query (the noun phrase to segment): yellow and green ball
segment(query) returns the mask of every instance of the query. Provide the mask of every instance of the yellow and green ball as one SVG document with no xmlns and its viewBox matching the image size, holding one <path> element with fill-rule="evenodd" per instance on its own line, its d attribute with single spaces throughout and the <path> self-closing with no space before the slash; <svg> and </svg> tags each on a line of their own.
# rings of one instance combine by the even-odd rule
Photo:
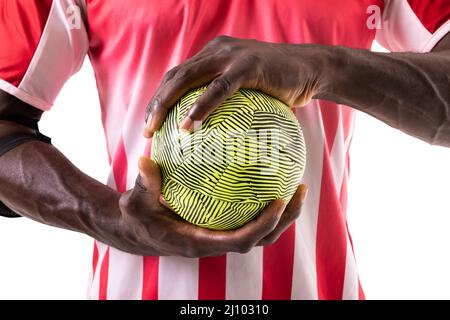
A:
<svg viewBox="0 0 450 320">
<path fill-rule="evenodd" d="M 219 107 L 192 133 L 181 131 L 179 125 L 194 102 L 207 88 L 203 87 L 190 92 L 180 99 L 170 111 L 160 130 L 156 132 L 153 138 L 151 157 L 161 168 L 163 184 L 162 196 L 176 213 L 189 222 L 202 227 L 218 230 L 234 229 L 240 227 L 254 218 L 272 201 L 282 198 L 288 201 L 296 191 L 304 172 L 306 157 L 306 148 L 300 125 L 289 107 L 280 101 L 257 90 L 241 89 Z"/>
</svg>

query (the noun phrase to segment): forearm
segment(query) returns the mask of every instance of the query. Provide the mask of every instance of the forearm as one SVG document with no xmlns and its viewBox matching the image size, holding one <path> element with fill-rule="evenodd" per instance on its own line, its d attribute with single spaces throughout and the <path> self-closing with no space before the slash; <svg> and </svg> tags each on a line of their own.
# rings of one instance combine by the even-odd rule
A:
<svg viewBox="0 0 450 320">
<path fill-rule="evenodd" d="M 318 97 L 354 107 L 381 120 L 389 125 L 402 131 L 432 144 L 450 147 L 450 55 L 447 51 L 426 54 L 414 53 L 376 53 L 339 47 L 333 47 L 331 56 L 332 62 L 328 64 L 329 69 L 325 70 L 324 85 Z"/>
<path fill-rule="evenodd" d="M 40 142 L 28 142 L 10 151 L 0 158 L 0 199 L 12 210 L 22 215 L 45 224 L 80 232 L 87 234 L 101 241 L 111 242 L 110 234 L 114 233 L 118 226 L 120 215 L 118 193 L 84 174 L 73 165 L 53 146 Z"/>
</svg>

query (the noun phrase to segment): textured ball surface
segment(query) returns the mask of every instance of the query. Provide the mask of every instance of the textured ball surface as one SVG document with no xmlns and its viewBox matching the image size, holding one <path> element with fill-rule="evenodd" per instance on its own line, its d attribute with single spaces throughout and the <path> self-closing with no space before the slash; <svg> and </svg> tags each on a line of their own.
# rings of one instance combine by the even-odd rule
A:
<svg viewBox="0 0 450 320">
<path fill-rule="evenodd" d="M 282 198 L 288 202 L 295 192 L 303 175 L 306 159 L 306 149 L 300 125 L 289 107 L 280 101 L 257 90 L 241 89 L 219 107 L 192 133 L 181 131 L 179 125 L 189 109 L 207 87 L 203 87 L 189 92 L 172 108 L 160 130 L 155 133 L 152 144 L 152 158 L 161 168 L 163 184 L 162 193 L 163 197 L 176 213 L 189 222 L 202 227 L 219 230 L 234 229 L 240 227 L 254 218 L 272 201 Z"/>
</svg>

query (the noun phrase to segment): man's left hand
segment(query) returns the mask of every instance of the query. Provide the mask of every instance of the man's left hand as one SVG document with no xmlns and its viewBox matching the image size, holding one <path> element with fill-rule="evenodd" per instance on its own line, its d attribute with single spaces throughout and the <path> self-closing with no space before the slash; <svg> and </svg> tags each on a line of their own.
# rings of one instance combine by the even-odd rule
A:
<svg viewBox="0 0 450 320">
<path fill-rule="evenodd" d="M 277 98 L 291 106 L 302 106 L 306 104 L 316 95 L 320 92 L 324 84 L 323 77 L 323 71 L 326 67 L 326 58 L 328 50 L 322 45 L 298 45 L 269 43 L 246 39 L 238 39 L 225 36 L 220 36 L 210 42 L 197 54 L 180 65 L 167 72 L 161 84 L 155 93 L 147 109 L 147 123 L 144 134 L 148 138 L 152 137 L 154 132 L 159 129 L 171 107 L 184 95 L 191 90 L 209 83 L 208 89 L 202 95 L 193 105 L 181 123 L 181 127 L 189 132 L 193 130 L 195 121 L 202 121 L 209 115 L 223 102 L 240 88 L 250 88 L 260 90 Z"/>
</svg>

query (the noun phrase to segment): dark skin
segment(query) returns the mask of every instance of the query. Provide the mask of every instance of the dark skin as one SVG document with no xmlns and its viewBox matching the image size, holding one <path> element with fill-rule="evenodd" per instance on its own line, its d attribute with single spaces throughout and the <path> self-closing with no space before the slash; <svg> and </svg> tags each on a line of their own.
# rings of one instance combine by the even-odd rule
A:
<svg viewBox="0 0 450 320">
<path fill-rule="evenodd" d="M 198 227 L 184 221 L 169 209 L 161 199 L 161 179 L 159 167 L 148 158 L 141 158 L 139 163 L 140 173 L 135 188 L 123 195 L 84 174 L 72 164 L 53 146 L 38 141 L 22 144 L 1 157 L 0 192 L 2 201 L 10 208 L 21 215 L 52 226 L 84 233 L 98 240 L 130 253 L 142 255 L 199 257 L 221 255 L 227 252 L 247 252 L 256 245 L 271 243 L 279 237 L 281 225 L 285 225 L 299 216 L 307 188 L 301 186 L 288 204 L 281 200 L 274 201 L 254 220 L 239 229 L 230 231 L 214 231 Z M 30 133 L 34 131 L 9 121 L 0 121 L 0 137 L 19 132 Z M 19 107 L 20 103 L 6 93 L 0 93 L 0 105 Z M 7 106 L 7 112 L 15 112 Z"/>
<path fill-rule="evenodd" d="M 221 255 L 227 252 L 245 253 L 255 246 L 269 244 L 275 242 L 283 231 L 299 216 L 307 190 L 305 186 L 301 185 L 289 203 L 279 200 L 273 202 L 255 219 L 239 229 L 228 231 L 214 231 L 195 226 L 183 220 L 169 209 L 161 197 L 161 179 L 159 167 L 147 157 L 139 160 L 140 174 L 134 188 L 123 195 L 84 174 L 78 169 L 53 146 L 37 141 L 23 144 L 12 150 L 0 158 L 0 198 L 9 208 L 25 217 L 53 226 L 83 233 L 126 252 L 149 256 L 171 256 L 200 257 Z M 23 103 L 4 92 L 0 92 L 0 113 L 2 118 L 9 118 L 13 116 L 28 117 L 36 120 L 40 119 L 42 112 Z M 0 138 L 18 132 L 33 133 L 33 130 L 13 122 L 0 120 Z"/>
<path fill-rule="evenodd" d="M 363 50 L 317 45 L 272 44 L 257 41 L 232 38 L 224 36 L 215 39 L 196 55 L 168 72 L 149 105 L 147 112 L 148 119 L 144 135 L 149 138 L 160 126 L 171 106 L 182 96 L 191 89 L 210 83 L 208 89 L 193 105 L 181 125 L 185 130 L 193 131 L 196 121 L 202 121 L 219 105 L 241 87 L 258 89 L 278 98 L 291 106 L 303 106 L 313 98 L 324 99 L 351 106 L 377 118 L 391 126 L 429 143 L 449 147 L 450 141 L 450 35 L 447 35 L 434 49 L 432 53 L 425 54 L 415 53 L 375 53 Z"/>
<path fill-rule="evenodd" d="M 302 106 L 314 97 L 347 104 L 378 118 L 388 124 L 427 142 L 450 147 L 450 38 L 448 34 L 430 54 L 402 53 L 381 54 L 346 48 L 311 45 L 270 44 L 256 41 L 220 37 L 210 43 L 194 57 L 168 72 L 149 106 L 145 135 L 149 137 L 158 129 L 173 103 L 192 88 L 211 83 L 209 89 L 194 105 L 181 125 L 187 130 L 194 130 L 194 122 L 204 119 L 224 100 L 241 87 L 259 89 L 280 99 L 291 105 Z M 197 227 L 185 222 L 164 205 L 160 198 L 161 181 L 159 168 L 149 159 L 143 157 L 139 162 L 140 174 L 133 189 L 122 195 L 85 175 L 74 166 L 55 147 L 39 142 L 29 142 L 18 147 L 0 158 L 0 199 L 11 208 L 22 215 L 43 223 L 84 233 L 124 251 L 142 255 L 173 255 L 191 257 L 215 256 L 230 252 L 247 252 L 255 246 L 272 244 L 299 217 L 306 193 L 306 186 L 301 185 L 288 205 L 281 200 L 274 201 L 255 219 L 240 229 L 229 231 L 213 231 Z M 0 115 L 19 112 L 35 116 L 36 110 L 30 111 L 9 95 L 3 92 L 0 96 Z M 10 121 L 0 121 L 0 137 L 19 131 L 25 132 L 29 130 Z"/>
</svg>

